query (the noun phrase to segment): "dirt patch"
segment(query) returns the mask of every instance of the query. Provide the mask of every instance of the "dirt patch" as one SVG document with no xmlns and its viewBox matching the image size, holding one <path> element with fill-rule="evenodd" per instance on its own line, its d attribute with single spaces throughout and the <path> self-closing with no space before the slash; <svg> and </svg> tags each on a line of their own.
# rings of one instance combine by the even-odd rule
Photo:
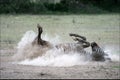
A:
<svg viewBox="0 0 120 80">
<path fill-rule="evenodd" d="M 5 50 L 4 52 L 2 49 L 0 54 L 2 54 L 1 56 L 0 73 L 0 79 L 120 79 L 120 67 L 119 62 L 89 62 L 88 64 L 76 66 L 68 67 L 49 67 L 45 66 L 47 67 L 37 66 L 32 66 L 24 65 L 12 64 L 10 60 L 11 56 L 14 54 L 15 50 Z"/>
<path fill-rule="evenodd" d="M 20 65 L 8 63 L 1 63 L 0 72 L 1 72 L 0 76 L 1 74 L 1 79 L 29 79 L 53 79 L 57 78 L 58 80 L 58 78 L 63 79 L 94 79 L 92 78 L 97 79 L 118 79 L 120 78 L 119 74 L 120 76 L 119 70 L 120 68 L 115 68 L 115 66 L 119 66 L 118 62 L 104 63 L 93 62 L 92 61 L 92 65 L 90 65 L 91 63 L 90 63 L 86 65 L 77 66 L 69 67 L 46 67 L 34 66 L 30 66 Z"/>
</svg>

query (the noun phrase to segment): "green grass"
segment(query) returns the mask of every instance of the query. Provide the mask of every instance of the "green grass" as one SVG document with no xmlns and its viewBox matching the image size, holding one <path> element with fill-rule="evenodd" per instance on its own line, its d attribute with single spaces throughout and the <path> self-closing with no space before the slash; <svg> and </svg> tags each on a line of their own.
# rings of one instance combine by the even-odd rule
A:
<svg viewBox="0 0 120 80">
<path fill-rule="evenodd" d="M 120 41 L 120 37 L 119 32 L 120 34 L 119 27 L 119 23 L 120 17 L 119 19 L 119 14 L 103 14 L 99 15 L 0 15 L 0 30 L 1 34 L 0 38 L 1 40 L 0 45 L 1 43 L 1 48 L 8 48 L 13 47 L 18 43 L 25 32 L 29 30 L 33 30 L 33 31 L 37 32 L 37 30 L 36 26 L 38 23 L 42 26 L 44 31 L 43 34 L 47 33 L 47 34 L 51 36 L 55 36 L 55 34 L 56 34 L 60 35 L 60 39 L 61 38 L 63 42 L 70 42 L 72 41 L 71 37 L 69 37 L 68 33 L 76 33 L 87 37 L 88 41 L 93 42 L 91 41 L 95 41 L 104 44 L 120 44 L 119 39 Z"/>
<path fill-rule="evenodd" d="M 112 68 L 119 68 L 120 70 L 120 66 L 112 66 Z"/>
</svg>

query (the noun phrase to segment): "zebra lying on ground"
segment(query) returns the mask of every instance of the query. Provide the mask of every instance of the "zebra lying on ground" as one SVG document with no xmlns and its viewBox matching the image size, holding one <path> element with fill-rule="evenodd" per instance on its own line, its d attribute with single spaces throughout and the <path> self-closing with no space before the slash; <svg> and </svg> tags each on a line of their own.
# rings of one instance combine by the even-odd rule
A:
<svg viewBox="0 0 120 80">
<path fill-rule="evenodd" d="M 44 54 L 48 51 L 54 49 L 59 51 L 59 50 L 66 53 L 75 52 L 80 53 L 80 55 L 88 56 L 88 55 L 90 56 L 90 60 L 95 61 L 102 61 L 111 60 L 105 52 L 100 48 L 96 42 L 93 42 L 91 43 L 87 41 L 86 37 L 82 36 L 81 36 L 77 34 L 70 33 L 69 36 L 70 36 L 74 39 L 73 40 L 77 42 L 78 43 L 63 43 L 54 45 L 48 41 L 42 39 L 41 36 L 41 35 L 43 31 L 42 27 L 38 24 L 37 26 L 38 30 L 38 34 L 36 38 L 31 42 L 26 44 L 26 45 L 22 47 L 17 50 L 17 55 L 16 53 L 13 57 L 13 61 L 14 59 L 18 61 L 28 59 L 33 59 L 43 55 Z M 87 48 L 90 47 L 92 48 L 92 53 L 86 51 L 85 48 Z"/>
<path fill-rule="evenodd" d="M 83 49 L 89 47 L 91 46 L 92 50 L 92 53 L 90 54 L 92 58 L 93 61 L 101 61 L 112 60 L 109 58 L 104 57 L 107 56 L 108 56 L 98 45 L 96 42 L 93 42 L 91 43 L 87 41 L 86 37 L 78 35 L 79 34 L 74 34 L 70 33 L 69 35 L 75 38 L 72 39 L 78 42 L 76 43 L 68 43 L 64 44 L 66 43 L 62 44 L 58 44 L 54 46 L 58 49 L 61 48 L 64 50 L 62 51 L 76 51 L 81 53 L 82 52 L 84 54 L 89 54 Z M 52 46 L 50 43 L 50 42 L 43 40 L 42 41 L 41 35 L 43 31 L 41 26 L 39 24 L 37 25 L 38 29 L 38 35 L 32 43 L 32 45 L 38 45 L 44 47 L 49 47 L 51 50 Z M 73 46 L 74 44 L 74 48 Z"/>
</svg>

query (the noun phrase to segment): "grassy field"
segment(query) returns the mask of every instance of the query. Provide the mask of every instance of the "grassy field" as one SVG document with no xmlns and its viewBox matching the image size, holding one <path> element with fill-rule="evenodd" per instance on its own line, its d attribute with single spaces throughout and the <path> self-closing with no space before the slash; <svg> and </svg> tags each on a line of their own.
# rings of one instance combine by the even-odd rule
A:
<svg viewBox="0 0 120 80">
<path fill-rule="evenodd" d="M 59 35 L 62 42 L 74 42 L 70 36 L 69 37 L 69 33 L 76 33 L 81 35 L 86 36 L 89 42 L 96 41 L 98 44 L 103 45 L 107 45 L 108 47 L 113 54 L 120 53 L 120 26 L 119 22 L 120 20 L 119 14 L 102 14 L 100 15 L 0 15 L 0 65 L 0 79 L 54 79 L 82 79 L 120 79 L 120 74 L 119 69 L 120 71 L 119 61 L 105 62 L 104 63 L 98 62 L 91 62 L 85 65 L 81 65 L 69 67 L 56 67 L 44 66 L 46 67 L 38 66 L 33 66 L 25 65 L 13 64 L 11 63 L 12 61 L 11 57 L 16 53 L 16 49 L 14 48 L 18 45 L 17 44 L 21 39 L 25 32 L 31 30 L 35 31 L 37 34 L 37 29 L 36 27 L 38 23 L 43 27 L 43 35 L 48 34 L 51 38 L 55 37 L 56 34 Z M 115 45 L 113 46 L 108 46 L 110 44 Z M 67 58 L 67 60 L 71 60 L 72 59 Z M 116 59 L 116 56 L 112 56 L 115 57 Z"/>
<path fill-rule="evenodd" d="M 12 48 L 18 43 L 25 32 L 29 30 L 33 30 L 33 31 L 37 32 L 37 30 L 36 26 L 38 23 L 42 26 L 44 31 L 43 34 L 47 34 L 46 33 L 50 36 L 54 37 L 56 34 L 59 35 L 63 42 L 71 42 L 72 40 L 69 36 L 68 34 L 71 33 L 76 33 L 87 37 L 88 41 L 92 42 L 93 41 L 99 42 L 103 44 L 120 44 L 120 27 L 119 23 L 120 19 L 119 14 L 102 14 L 100 15 L 0 15 L 0 30 L 1 34 L 0 39 L 1 39 L 0 43 L 1 45 L 1 49 L 8 48 Z"/>
</svg>

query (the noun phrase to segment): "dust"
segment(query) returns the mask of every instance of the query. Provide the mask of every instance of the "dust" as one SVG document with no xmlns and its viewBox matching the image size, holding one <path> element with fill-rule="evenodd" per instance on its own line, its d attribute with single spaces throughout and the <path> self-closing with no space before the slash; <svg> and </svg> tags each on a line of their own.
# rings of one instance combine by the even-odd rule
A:
<svg viewBox="0 0 120 80">
<path fill-rule="evenodd" d="M 57 49 L 54 47 L 55 45 L 60 43 L 62 42 L 60 38 L 60 36 L 56 35 L 55 37 L 51 37 L 48 35 L 47 34 L 43 35 L 42 34 L 42 39 L 43 39 L 50 42 L 53 46 L 53 48 L 52 49 L 44 48 L 36 46 L 33 47 L 31 43 L 32 43 L 32 42 L 35 38 L 36 37 L 36 33 L 33 31 L 27 31 L 23 36 L 20 42 L 18 43 L 17 50 L 16 54 L 13 57 L 14 60 L 16 60 L 12 63 L 15 63 L 25 65 L 43 66 L 55 66 L 59 67 L 63 66 L 65 67 L 77 65 L 84 65 L 91 61 L 91 57 L 90 54 L 86 55 L 82 55 L 79 53 L 74 51 L 66 52 L 63 51 L 61 47 L 61 49 Z M 107 45 L 104 49 L 105 52 L 109 54 L 109 56 L 112 60 L 113 61 L 119 61 L 119 57 L 118 54 L 115 54 L 113 49 L 110 49 L 113 47 L 109 47 Z M 34 58 L 35 57 L 37 58 Z"/>
</svg>

